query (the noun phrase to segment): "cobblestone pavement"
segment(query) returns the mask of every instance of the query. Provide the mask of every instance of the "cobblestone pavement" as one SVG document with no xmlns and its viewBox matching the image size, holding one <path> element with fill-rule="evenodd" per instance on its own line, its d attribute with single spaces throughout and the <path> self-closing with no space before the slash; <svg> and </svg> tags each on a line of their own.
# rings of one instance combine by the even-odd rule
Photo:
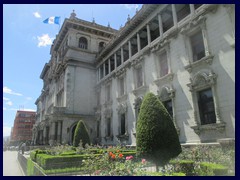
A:
<svg viewBox="0 0 240 180">
<path fill-rule="evenodd" d="M 17 153 L 19 152 L 15 151 L 4 151 L 3 154 L 3 176 L 24 176 L 24 175 L 20 167 L 20 165 L 17 159 Z"/>
</svg>

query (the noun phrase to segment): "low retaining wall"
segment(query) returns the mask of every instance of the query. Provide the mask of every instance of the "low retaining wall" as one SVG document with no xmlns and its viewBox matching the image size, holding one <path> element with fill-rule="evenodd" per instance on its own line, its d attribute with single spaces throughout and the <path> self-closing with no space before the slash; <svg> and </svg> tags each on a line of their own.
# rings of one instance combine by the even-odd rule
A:
<svg viewBox="0 0 240 180">
<path fill-rule="evenodd" d="M 23 171 L 25 176 L 29 175 L 28 174 L 27 170 L 28 164 L 28 159 L 23 155 L 19 152 L 18 151 L 18 156 L 17 158 L 22 170 Z M 33 162 L 34 163 L 33 172 L 32 176 L 46 176 L 46 174 L 44 174 L 40 167 L 35 163 Z"/>
</svg>

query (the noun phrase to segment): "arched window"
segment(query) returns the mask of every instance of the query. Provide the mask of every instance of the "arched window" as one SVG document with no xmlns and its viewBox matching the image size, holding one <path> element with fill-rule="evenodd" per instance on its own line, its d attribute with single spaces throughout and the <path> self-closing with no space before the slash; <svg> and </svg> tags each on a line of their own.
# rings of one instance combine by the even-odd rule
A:
<svg viewBox="0 0 240 180">
<path fill-rule="evenodd" d="M 105 42 L 100 42 L 99 45 L 99 53 L 105 46 Z"/>
<path fill-rule="evenodd" d="M 80 39 L 79 37 L 79 48 L 84 49 L 88 49 L 88 42 L 86 38 L 85 37 L 81 37 Z"/>
</svg>

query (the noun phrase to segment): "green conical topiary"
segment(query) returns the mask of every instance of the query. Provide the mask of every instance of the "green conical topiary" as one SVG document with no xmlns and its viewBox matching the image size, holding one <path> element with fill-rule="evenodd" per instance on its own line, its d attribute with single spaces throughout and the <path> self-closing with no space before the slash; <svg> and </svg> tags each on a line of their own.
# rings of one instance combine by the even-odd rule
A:
<svg viewBox="0 0 240 180">
<path fill-rule="evenodd" d="M 157 171 L 159 166 L 164 166 L 170 159 L 175 157 L 179 155 L 182 151 L 177 132 L 171 117 L 162 103 L 153 93 L 147 93 L 144 98 L 141 106 L 137 124 L 136 136 L 137 154 L 146 159 L 155 163 Z"/>
<path fill-rule="evenodd" d="M 73 146 L 75 147 L 79 146 L 80 141 L 82 142 L 82 146 L 85 147 L 86 144 L 89 144 L 90 146 L 90 139 L 89 134 L 86 127 L 84 122 L 81 120 L 80 120 L 77 125 L 74 133 Z"/>
</svg>

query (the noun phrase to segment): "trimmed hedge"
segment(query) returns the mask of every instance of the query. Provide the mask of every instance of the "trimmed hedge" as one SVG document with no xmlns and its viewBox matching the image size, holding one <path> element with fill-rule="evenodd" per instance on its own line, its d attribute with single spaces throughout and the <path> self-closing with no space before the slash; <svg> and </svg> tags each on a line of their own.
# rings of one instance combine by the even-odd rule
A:
<svg viewBox="0 0 240 180">
<path fill-rule="evenodd" d="M 48 169 L 46 170 L 53 169 L 69 168 L 76 167 L 80 167 L 82 163 L 82 160 L 90 156 L 88 155 L 72 155 L 60 156 L 62 155 L 56 156 L 45 154 L 37 154 L 36 160 L 37 164 L 43 168 L 44 169 Z M 90 155 L 93 156 L 98 156 L 101 154 L 96 154 L 94 155 Z"/>
<path fill-rule="evenodd" d="M 223 176 L 228 174 L 228 168 L 220 164 L 206 162 L 202 162 L 200 163 L 201 175 L 205 176 L 203 175 L 208 175 Z"/>
<path fill-rule="evenodd" d="M 142 157 L 148 159 L 146 160 L 153 161 L 156 165 L 156 167 L 163 166 L 168 163 L 170 159 L 178 156 L 182 151 L 178 135 L 171 117 L 161 101 L 152 93 L 147 93 L 144 97 L 143 101 L 140 108 L 140 111 L 137 122 L 136 137 L 136 144 L 137 154 Z"/>
<path fill-rule="evenodd" d="M 80 167 L 82 163 L 82 160 L 87 158 L 89 157 L 100 156 L 106 153 L 110 152 L 110 150 L 106 149 L 107 150 L 99 149 L 90 149 L 91 154 L 76 154 L 76 152 L 74 151 L 66 151 L 59 155 L 51 155 L 47 153 L 49 153 L 48 151 L 50 150 L 37 150 L 39 149 L 32 151 L 30 154 L 30 158 L 34 161 L 45 170 L 55 169 L 70 168 Z M 136 151 L 132 150 L 125 150 L 120 152 L 125 156 L 123 157 L 132 156 L 136 157 Z"/>
<path fill-rule="evenodd" d="M 171 174 L 159 172 L 146 172 L 145 175 L 148 176 L 186 176 L 186 174 L 182 172 L 174 173 Z"/>
<path fill-rule="evenodd" d="M 90 143 L 91 143 L 89 134 L 85 124 L 84 121 L 80 120 L 78 123 L 74 133 L 73 145 L 74 147 L 78 147 L 81 140 L 82 144 L 82 147 L 83 145 L 84 149 L 86 144 L 90 145 Z"/>
</svg>

